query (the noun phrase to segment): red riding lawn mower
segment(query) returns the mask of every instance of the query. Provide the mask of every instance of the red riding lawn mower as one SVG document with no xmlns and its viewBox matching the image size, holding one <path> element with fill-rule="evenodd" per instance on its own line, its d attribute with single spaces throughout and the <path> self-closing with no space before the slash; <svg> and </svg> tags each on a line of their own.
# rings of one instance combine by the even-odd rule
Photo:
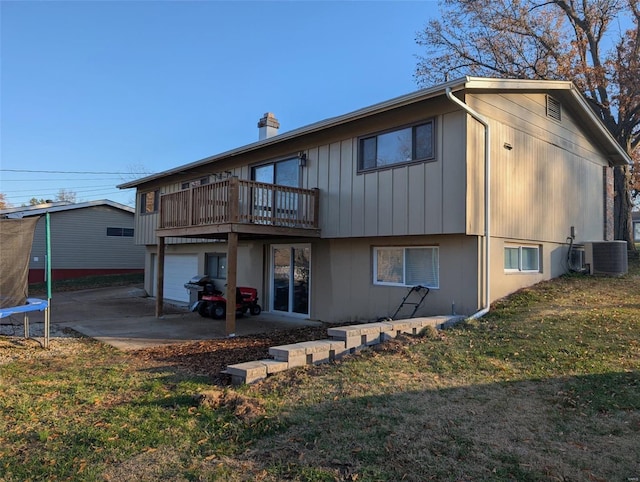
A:
<svg viewBox="0 0 640 482">
<path fill-rule="evenodd" d="M 223 319 L 226 315 L 227 305 L 227 301 L 222 291 L 218 290 L 209 276 L 196 276 L 184 285 L 188 289 L 197 291 L 197 301 L 193 302 L 190 308 L 192 311 L 196 311 L 203 317 L 208 317 L 216 319 Z M 257 289 L 249 287 L 236 287 L 236 315 L 241 316 L 248 312 L 252 315 L 259 315 L 262 309 L 258 303 L 258 294 Z"/>
</svg>

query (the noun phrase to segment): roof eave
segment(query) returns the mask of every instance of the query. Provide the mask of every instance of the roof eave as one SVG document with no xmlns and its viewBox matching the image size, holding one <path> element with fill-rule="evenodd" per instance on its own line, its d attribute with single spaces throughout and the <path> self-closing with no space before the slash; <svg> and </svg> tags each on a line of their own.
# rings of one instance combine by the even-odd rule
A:
<svg viewBox="0 0 640 482">
<path fill-rule="evenodd" d="M 527 79 L 498 79 L 467 76 L 401 96 L 342 115 L 330 118 L 259 141 L 167 170 L 115 186 L 121 189 L 134 188 L 153 181 L 192 170 L 207 164 L 230 158 L 284 142 L 300 136 L 307 135 L 416 102 L 441 95 L 449 88 L 453 91 L 468 90 L 506 90 L 521 91 L 532 90 L 540 91 L 542 82 L 546 91 L 566 91 L 587 115 L 595 133 L 602 144 L 611 148 L 606 151 L 613 165 L 624 165 L 632 163 L 631 159 L 597 117 L 582 95 L 570 81 L 546 81 Z"/>
<path fill-rule="evenodd" d="M 79 203 L 69 204 L 61 206 L 49 206 L 33 208 L 28 206 L 21 208 L 10 208 L 6 210 L 0 211 L 3 215 L 19 215 L 22 217 L 27 217 L 41 215 L 48 212 L 50 213 L 75 210 L 99 206 L 108 206 L 134 214 L 135 214 L 135 209 L 129 206 L 110 200 L 96 200 Z"/>
<path fill-rule="evenodd" d="M 455 91 L 462 89 L 468 78 L 464 77 L 434 87 L 423 89 L 345 114 L 327 119 L 262 140 L 187 164 L 115 186 L 121 189 L 133 188 L 152 181 L 187 171 L 219 160 L 244 154 L 272 145 L 278 144 L 300 136 L 312 134 L 325 129 L 334 127 L 372 115 L 380 113 L 422 100 L 442 94 L 448 86 Z"/>
</svg>

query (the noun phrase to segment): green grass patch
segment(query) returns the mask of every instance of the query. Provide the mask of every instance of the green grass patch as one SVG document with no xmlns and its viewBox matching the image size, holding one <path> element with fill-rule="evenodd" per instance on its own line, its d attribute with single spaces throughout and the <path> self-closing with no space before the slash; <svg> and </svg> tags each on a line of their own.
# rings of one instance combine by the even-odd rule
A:
<svg viewBox="0 0 640 482">
<path fill-rule="evenodd" d="M 0 480 L 265 480 L 327 481 L 332 480 L 507 480 L 633 480 L 640 475 L 638 460 L 640 433 L 640 262 L 631 261 L 629 274 L 620 278 L 568 276 L 525 289 L 495 304 L 488 316 L 439 333 L 428 333 L 387 350 L 367 350 L 336 363 L 289 370 L 256 385 L 227 389 L 227 404 L 199 404 L 193 396 L 211 389 L 206 378 L 185 375 L 172 367 L 144 365 L 131 356 L 87 339 L 75 340 L 76 349 L 64 356 L 37 356 L 0 366 Z M 252 417 L 243 417 L 236 404 L 259 407 Z"/>
<path fill-rule="evenodd" d="M 52 291 L 56 292 L 69 291 L 107 287 L 114 286 L 123 286 L 143 283 L 144 279 L 144 274 L 140 273 L 130 273 L 128 274 L 100 275 L 61 280 L 56 280 L 52 282 Z M 35 283 L 29 285 L 29 291 L 30 295 L 46 293 L 47 287 L 45 283 Z"/>
</svg>

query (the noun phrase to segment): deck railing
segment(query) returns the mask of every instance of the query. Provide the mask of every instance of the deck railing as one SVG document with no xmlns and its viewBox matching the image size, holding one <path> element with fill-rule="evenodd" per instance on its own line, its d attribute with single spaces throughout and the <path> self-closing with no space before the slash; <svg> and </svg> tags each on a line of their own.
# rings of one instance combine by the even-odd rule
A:
<svg viewBox="0 0 640 482">
<path fill-rule="evenodd" d="M 160 199 L 160 217 L 159 228 L 181 228 L 231 223 L 249 223 L 263 225 L 318 229 L 318 210 L 319 202 L 318 189 L 304 189 L 245 180 L 232 177 L 225 180 L 191 188 L 186 190 L 162 195 Z"/>
</svg>

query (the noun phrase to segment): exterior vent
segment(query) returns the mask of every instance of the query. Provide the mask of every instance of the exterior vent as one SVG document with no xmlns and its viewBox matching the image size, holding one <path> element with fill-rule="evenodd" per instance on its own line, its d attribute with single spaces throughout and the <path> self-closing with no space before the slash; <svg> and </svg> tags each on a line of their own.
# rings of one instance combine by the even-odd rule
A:
<svg viewBox="0 0 640 482">
<path fill-rule="evenodd" d="M 590 274 L 596 274 L 618 276 L 626 274 L 628 270 L 627 251 L 627 243 L 624 241 L 600 241 L 598 242 L 589 242 L 585 243 L 585 262 L 589 267 Z"/>
<path fill-rule="evenodd" d="M 547 95 L 546 98 L 546 113 L 547 117 L 549 117 L 558 121 L 561 121 L 561 103 L 552 97 Z"/>
</svg>

